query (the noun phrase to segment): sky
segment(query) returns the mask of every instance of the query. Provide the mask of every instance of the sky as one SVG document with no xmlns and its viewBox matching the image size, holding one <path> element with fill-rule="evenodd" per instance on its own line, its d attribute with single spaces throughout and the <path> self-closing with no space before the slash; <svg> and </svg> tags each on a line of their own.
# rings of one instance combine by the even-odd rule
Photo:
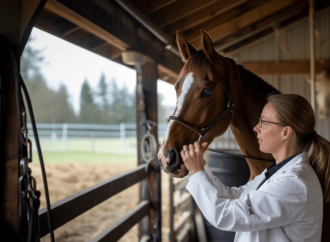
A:
<svg viewBox="0 0 330 242">
<path fill-rule="evenodd" d="M 54 89 L 58 89 L 60 83 L 63 83 L 67 87 L 70 97 L 70 101 L 76 113 L 79 113 L 80 91 L 83 82 L 86 77 L 92 88 L 96 88 L 102 72 L 105 74 L 107 83 L 113 78 L 116 80 L 118 86 L 122 88 L 124 84 L 130 93 L 135 92 L 136 80 L 136 71 L 131 69 L 100 56 L 43 31 L 34 27 L 31 35 L 34 40 L 30 45 L 34 49 L 42 50 L 42 54 L 45 64 L 41 65 L 41 70 L 47 82 L 48 86 Z M 174 90 L 174 86 L 158 79 L 158 93 L 160 93 L 164 96 L 163 105 L 168 106 L 175 106 L 176 102 L 176 95 Z"/>
</svg>

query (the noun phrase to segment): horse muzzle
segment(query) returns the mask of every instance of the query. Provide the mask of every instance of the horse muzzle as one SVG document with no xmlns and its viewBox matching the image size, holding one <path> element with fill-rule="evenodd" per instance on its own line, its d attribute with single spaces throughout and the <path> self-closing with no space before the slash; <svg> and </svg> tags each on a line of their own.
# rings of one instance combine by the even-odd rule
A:
<svg viewBox="0 0 330 242">
<path fill-rule="evenodd" d="M 185 166 L 182 159 L 181 155 L 175 149 L 171 149 L 166 153 L 168 153 L 166 158 L 163 153 L 163 149 L 159 149 L 158 156 L 159 162 L 164 172 L 174 177 L 181 178 L 187 176 L 189 172 Z"/>
</svg>

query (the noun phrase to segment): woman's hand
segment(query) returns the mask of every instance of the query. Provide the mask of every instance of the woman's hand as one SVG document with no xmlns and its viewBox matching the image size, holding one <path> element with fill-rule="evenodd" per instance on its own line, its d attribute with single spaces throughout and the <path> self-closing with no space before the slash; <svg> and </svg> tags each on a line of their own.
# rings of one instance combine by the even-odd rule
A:
<svg viewBox="0 0 330 242">
<path fill-rule="evenodd" d="M 183 150 L 180 153 L 183 160 L 187 169 L 188 169 L 191 174 L 194 174 L 199 171 L 203 171 L 206 163 L 204 160 L 203 156 L 203 152 L 206 147 L 207 147 L 208 143 L 204 142 L 201 146 L 198 142 L 193 143 L 195 144 L 190 144 L 189 147 L 186 145 L 183 146 Z"/>
</svg>

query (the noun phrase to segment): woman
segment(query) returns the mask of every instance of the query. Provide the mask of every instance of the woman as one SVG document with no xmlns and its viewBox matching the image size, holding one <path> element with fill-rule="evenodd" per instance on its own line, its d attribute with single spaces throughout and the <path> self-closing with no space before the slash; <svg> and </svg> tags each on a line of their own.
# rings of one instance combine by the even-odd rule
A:
<svg viewBox="0 0 330 242">
<path fill-rule="evenodd" d="M 330 143 L 314 132 L 315 120 L 314 112 L 308 101 L 299 95 L 286 94 L 270 96 L 263 110 L 258 124 L 254 127 L 262 152 L 272 154 L 276 161 L 272 164 L 253 180 L 238 188 L 234 187 L 230 188 L 223 185 L 212 173 L 203 158 L 203 150 L 207 145 L 207 143 L 184 146 L 181 155 L 186 166 L 190 173 L 189 181 L 186 187 L 193 197 L 207 220 L 214 226 L 220 229 L 230 231 L 236 231 L 235 241 L 321 241 L 323 210 L 323 201 L 330 201 L 329 183 L 330 179 L 330 172 L 329 157 Z"/>
</svg>

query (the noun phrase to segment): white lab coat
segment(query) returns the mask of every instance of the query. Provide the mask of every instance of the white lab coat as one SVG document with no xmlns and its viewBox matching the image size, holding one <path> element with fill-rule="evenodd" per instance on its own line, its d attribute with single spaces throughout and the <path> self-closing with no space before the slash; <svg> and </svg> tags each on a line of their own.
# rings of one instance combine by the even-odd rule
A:
<svg viewBox="0 0 330 242">
<path fill-rule="evenodd" d="M 236 231 L 235 241 L 246 242 L 261 242 L 265 241 L 269 242 L 306 241 L 321 241 L 323 210 L 323 197 L 320 183 L 314 171 L 310 165 L 306 154 L 303 153 L 298 155 L 280 169 L 257 190 L 258 187 L 265 178 L 264 171 L 253 180 L 245 185 L 238 188 L 224 186 L 218 178 L 214 177 L 209 167 L 205 165 L 204 170 L 196 173 L 190 176 L 186 188 L 194 198 L 198 206 L 208 221 L 214 226 L 219 229 L 229 231 Z"/>
</svg>

